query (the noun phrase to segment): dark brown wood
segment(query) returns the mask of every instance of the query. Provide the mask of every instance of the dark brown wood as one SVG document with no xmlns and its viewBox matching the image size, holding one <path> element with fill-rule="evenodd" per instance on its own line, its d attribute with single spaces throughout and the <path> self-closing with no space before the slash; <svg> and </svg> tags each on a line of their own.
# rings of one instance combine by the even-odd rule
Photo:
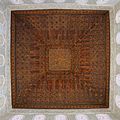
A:
<svg viewBox="0 0 120 120">
<path fill-rule="evenodd" d="M 12 108 L 27 108 L 56 109 L 68 109 L 91 108 L 109 108 L 109 90 L 110 68 L 110 31 L 109 12 L 100 10 L 99 11 L 93 10 L 30 10 L 26 11 L 25 10 L 21 11 L 12 11 L 11 16 L 11 74 L 12 96 Z"/>
</svg>

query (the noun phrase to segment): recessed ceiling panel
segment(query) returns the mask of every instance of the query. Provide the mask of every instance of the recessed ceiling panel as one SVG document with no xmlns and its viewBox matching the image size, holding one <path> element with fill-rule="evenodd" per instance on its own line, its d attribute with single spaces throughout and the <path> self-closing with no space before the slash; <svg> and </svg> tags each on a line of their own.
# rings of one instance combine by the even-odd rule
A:
<svg viewBox="0 0 120 120">
<path fill-rule="evenodd" d="M 68 109 L 91 108 L 109 108 L 109 93 L 110 59 L 110 36 L 109 15 L 109 11 L 79 10 L 30 10 L 26 11 L 12 11 L 11 32 L 11 69 L 12 81 L 12 108 L 30 108 L 63 109 Z"/>
</svg>

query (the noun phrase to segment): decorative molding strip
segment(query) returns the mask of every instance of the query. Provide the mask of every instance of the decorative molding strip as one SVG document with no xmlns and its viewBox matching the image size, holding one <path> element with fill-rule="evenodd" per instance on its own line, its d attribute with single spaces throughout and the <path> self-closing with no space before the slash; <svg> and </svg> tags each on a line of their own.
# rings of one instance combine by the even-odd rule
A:
<svg viewBox="0 0 120 120">
<path fill-rule="evenodd" d="M 46 120 L 46 116 L 44 115 L 35 115 L 32 120 Z"/>
<path fill-rule="evenodd" d="M 22 120 L 26 117 L 23 115 L 16 115 L 14 116 L 10 119 L 8 120 Z"/>
<path fill-rule="evenodd" d="M 98 120 L 112 120 L 108 114 L 97 114 L 96 116 Z"/>
<path fill-rule="evenodd" d="M 5 63 L 4 55 L 0 54 L 0 67 L 3 67 Z"/>
<path fill-rule="evenodd" d="M 116 36 L 116 42 L 119 46 L 120 44 L 120 32 L 118 32 Z"/>
<path fill-rule="evenodd" d="M 4 75 L 0 75 L 0 89 L 2 89 L 5 83 L 5 80 Z"/>
<path fill-rule="evenodd" d="M 83 114 L 78 114 L 75 116 L 75 120 L 89 120 L 88 116 Z"/>
</svg>

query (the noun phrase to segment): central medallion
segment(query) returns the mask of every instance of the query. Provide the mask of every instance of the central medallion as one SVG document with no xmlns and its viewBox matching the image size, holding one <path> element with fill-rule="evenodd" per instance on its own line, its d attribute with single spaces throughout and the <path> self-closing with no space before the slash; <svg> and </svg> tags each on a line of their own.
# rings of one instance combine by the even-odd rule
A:
<svg viewBox="0 0 120 120">
<path fill-rule="evenodd" d="M 56 71 L 63 70 L 70 70 L 71 68 L 71 53 L 69 49 L 50 49 L 49 52 L 49 70 L 56 70 L 54 71 L 58 70 Z"/>
</svg>

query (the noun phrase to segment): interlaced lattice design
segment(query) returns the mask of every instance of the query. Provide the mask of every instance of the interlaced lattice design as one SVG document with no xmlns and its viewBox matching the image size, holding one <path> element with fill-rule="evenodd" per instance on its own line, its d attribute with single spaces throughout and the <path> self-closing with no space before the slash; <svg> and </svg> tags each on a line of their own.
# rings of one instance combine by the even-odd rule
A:
<svg viewBox="0 0 120 120">
<path fill-rule="evenodd" d="M 66 108 L 104 108 L 109 107 L 109 87 L 110 53 L 109 12 L 107 11 L 78 10 L 36 10 L 34 11 L 31 10 L 27 11 L 12 11 L 11 42 L 11 62 L 12 84 L 12 104 L 14 108 Z"/>
</svg>

